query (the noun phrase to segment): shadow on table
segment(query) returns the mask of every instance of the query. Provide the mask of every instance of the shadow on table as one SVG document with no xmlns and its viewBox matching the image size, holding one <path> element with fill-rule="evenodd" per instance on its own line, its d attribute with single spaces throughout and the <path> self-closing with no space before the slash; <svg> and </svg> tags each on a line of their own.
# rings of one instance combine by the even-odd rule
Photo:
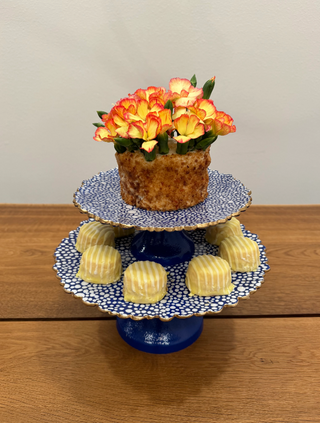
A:
<svg viewBox="0 0 320 423">
<path fill-rule="evenodd" d="M 112 330 L 106 333 L 106 325 L 102 321 L 98 331 L 100 338 L 101 351 L 103 351 L 108 371 L 112 373 L 113 383 L 125 386 L 127 390 L 133 393 L 137 393 L 142 397 L 146 396 L 158 403 L 163 401 L 167 405 L 186 402 L 203 390 L 214 389 L 214 383 L 228 367 L 229 353 L 234 349 L 233 334 L 233 319 L 223 319 L 225 324 L 221 325 L 221 319 L 204 319 L 204 329 L 199 339 L 189 347 L 179 352 L 162 355 L 158 355 L 141 352 L 127 345 L 120 337 L 115 328 L 116 321 Z"/>
</svg>

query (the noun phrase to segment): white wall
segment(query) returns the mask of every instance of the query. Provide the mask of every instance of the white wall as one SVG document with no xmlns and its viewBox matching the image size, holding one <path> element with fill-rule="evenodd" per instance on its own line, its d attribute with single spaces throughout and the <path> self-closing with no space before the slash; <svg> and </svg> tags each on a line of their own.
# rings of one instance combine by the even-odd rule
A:
<svg viewBox="0 0 320 423">
<path fill-rule="evenodd" d="M 98 121 L 95 110 L 109 110 L 118 99 L 149 85 L 167 86 L 171 77 L 191 77 L 195 72 L 201 85 L 210 77 L 216 76 L 216 86 L 212 97 L 218 109 L 231 114 L 237 127 L 237 133 L 219 138 L 212 148 L 212 167 L 224 173 L 231 173 L 253 191 L 254 204 L 285 204 L 320 203 L 319 175 L 320 141 L 320 47 L 320 1 L 270 0 L 266 2 L 250 0 L 209 1 L 95 0 L 2 0 L 0 5 L 1 33 L 1 69 L 0 202 L 25 203 L 71 203 L 73 193 L 85 178 L 116 166 L 112 144 L 93 142 L 94 127 L 90 123 Z"/>
</svg>

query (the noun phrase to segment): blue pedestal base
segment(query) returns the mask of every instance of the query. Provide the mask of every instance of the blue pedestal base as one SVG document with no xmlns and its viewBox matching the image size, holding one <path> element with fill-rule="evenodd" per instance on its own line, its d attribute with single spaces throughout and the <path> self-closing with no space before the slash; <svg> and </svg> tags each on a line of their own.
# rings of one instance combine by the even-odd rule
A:
<svg viewBox="0 0 320 423">
<path fill-rule="evenodd" d="M 131 251 L 135 258 L 140 261 L 154 261 L 164 266 L 174 265 L 182 262 L 191 260 L 194 253 L 194 243 L 184 231 L 175 232 L 160 231 L 162 232 L 155 232 L 143 231 L 134 236 L 131 247 Z"/>
<path fill-rule="evenodd" d="M 203 317 L 194 316 L 186 319 L 181 319 L 175 318 L 168 322 L 164 322 L 157 318 L 149 320 L 145 319 L 138 321 L 130 319 L 122 319 L 117 317 L 117 328 L 119 333 L 123 340 L 133 347 L 141 351 L 156 354 L 165 354 L 179 351 L 189 346 L 199 338 L 203 328 Z"/>
</svg>

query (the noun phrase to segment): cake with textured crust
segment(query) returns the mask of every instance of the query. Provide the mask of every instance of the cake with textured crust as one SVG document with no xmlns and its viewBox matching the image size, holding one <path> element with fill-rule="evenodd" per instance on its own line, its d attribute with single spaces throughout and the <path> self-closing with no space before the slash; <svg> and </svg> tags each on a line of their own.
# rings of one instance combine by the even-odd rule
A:
<svg viewBox="0 0 320 423">
<path fill-rule="evenodd" d="M 174 154 L 158 155 L 154 161 L 146 161 L 142 154 L 126 152 L 122 154 L 116 154 L 120 177 L 121 196 L 126 203 L 143 209 L 167 211 L 187 208 L 195 205 L 205 200 L 208 195 L 207 189 L 209 180 L 208 169 L 211 161 L 209 147 L 206 151 L 198 150 L 183 155 Z"/>
</svg>

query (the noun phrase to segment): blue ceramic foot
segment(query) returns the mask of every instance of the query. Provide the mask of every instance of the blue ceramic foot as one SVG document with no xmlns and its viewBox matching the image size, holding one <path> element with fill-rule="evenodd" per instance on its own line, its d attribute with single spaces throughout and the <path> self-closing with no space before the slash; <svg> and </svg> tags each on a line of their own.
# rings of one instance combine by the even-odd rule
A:
<svg viewBox="0 0 320 423">
<path fill-rule="evenodd" d="M 137 234 L 136 234 L 132 242 L 131 251 L 134 256 L 137 260 L 145 261 L 148 260 L 157 262 L 164 266 L 174 265 L 182 262 L 191 260 L 194 253 L 194 243 L 184 231 L 167 232 L 167 231 L 156 232 L 143 231 Z"/>
<path fill-rule="evenodd" d="M 145 319 L 138 321 L 130 319 L 122 319 L 117 317 L 117 328 L 119 333 L 123 340 L 127 342 L 131 346 L 141 351 L 156 354 L 165 354 L 179 351 L 189 346 L 197 340 L 201 333 L 203 328 L 203 317 L 192 316 L 192 317 L 184 319 L 175 318 L 168 322 L 164 322 L 157 318 L 149 320 Z"/>
</svg>

